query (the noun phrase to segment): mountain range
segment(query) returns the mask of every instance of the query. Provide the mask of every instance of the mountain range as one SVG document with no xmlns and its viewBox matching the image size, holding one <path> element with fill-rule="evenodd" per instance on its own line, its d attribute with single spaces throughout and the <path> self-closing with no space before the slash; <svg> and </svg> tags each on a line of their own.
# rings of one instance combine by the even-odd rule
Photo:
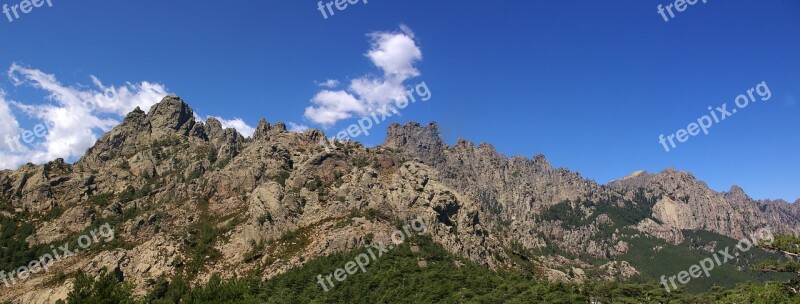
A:
<svg viewBox="0 0 800 304">
<path fill-rule="evenodd" d="M 41 165 L 27 164 L 15 170 L 0 171 L 0 211 L 4 238 L 15 246 L 3 246 L 3 269 L 9 271 L 36 259 L 56 245 L 67 243 L 106 223 L 115 231 L 115 241 L 97 244 L 13 285 L 0 288 L 0 300 L 47 304 L 66 297 L 75 281 L 68 275 L 79 270 L 94 275 L 106 269 L 133 287 L 134 294 L 143 296 L 152 290 L 160 278 L 182 275 L 197 283 L 207 282 L 215 273 L 224 279 L 252 275 L 268 280 L 330 254 L 349 252 L 371 244 L 389 243 L 396 228 L 417 219 L 425 224 L 429 239 L 455 257 L 495 271 L 527 271 L 550 281 L 579 282 L 590 280 L 651 280 L 680 271 L 720 248 L 766 227 L 776 234 L 800 234 L 800 202 L 754 200 L 736 185 L 726 192 L 716 192 L 688 172 L 669 169 L 654 174 L 642 171 L 602 185 L 567 169 L 553 167 L 543 155 L 506 157 L 490 145 L 460 140 L 450 147 L 440 136 L 437 124 L 390 124 L 384 144 L 368 148 L 355 141 L 338 142 L 330 153 L 318 143 L 327 136 L 321 131 L 289 132 L 284 124 L 261 121 L 252 137 L 245 137 L 232 128 L 224 129 L 218 120 L 197 121 L 191 107 L 177 96 L 168 96 L 145 112 L 137 107 L 72 165 L 60 159 Z M 771 254 L 756 248 L 691 287 L 697 289 L 773 278 L 748 272 L 748 266 L 759 257 Z M 421 267 L 429 262 L 420 257 Z"/>
</svg>

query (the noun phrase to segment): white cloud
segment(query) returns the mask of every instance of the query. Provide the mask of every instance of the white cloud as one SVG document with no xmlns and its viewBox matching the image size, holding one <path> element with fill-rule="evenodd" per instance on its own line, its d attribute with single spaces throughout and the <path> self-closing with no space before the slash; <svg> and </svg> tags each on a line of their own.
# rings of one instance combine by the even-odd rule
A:
<svg viewBox="0 0 800 304">
<path fill-rule="evenodd" d="M 293 132 L 302 133 L 311 128 L 308 127 L 308 126 L 291 122 L 287 122 L 289 131 Z"/>
<path fill-rule="evenodd" d="M 305 116 L 315 122 L 327 126 L 333 125 L 340 120 L 352 117 L 352 113 L 356 113 L 360 114 L 367 113 L 367 107 L 354 96 L 344 91 L 334 91 L 324 90 L 313 97 L 311 102 L 318 107 L 313 106 L 305 108 Z"/>
<path fill-rule="evenodd" d="M 13 134 L 18 133 L 19 125 L 10 108 L 7 100 L 5 91 L 0 90 L 0 135 Z M 0 147 L 7 148 L 5 140 L 0 141 Z"/>
<path fill-rule="evenodd" d="M 54 75 L 45 73 L 39 70 L 23 67 L 13 63 L 8 72 L 8 76 L 16 87 L 25 84 L 50 92 L 49 99 L 55 101 L 63 106 L 75 108 L 83 108 L 93 112 L 115 114 L 123 116 L 138 106 L 146 110 L 159 101 L 168 93 L 164 85 L 151 83 L 145 81 L 138 84 L 127 83 L 120 87 L 104 86 L 100 80 L 93 75 L 89 76 L 97 89 L 84 89 L 65 87 L 58 82 Z"/>
<path fill-rule="evenodd" d="M 3 142 L 0 148 L 5 157 L 0 162 L 0 168 L 13 168 L 25 162 L 43 163 L 58 158 L 70 159 L 81 156 L 90 147 L 94 144 L 99 136 L 98 131 L 108 131 L 120 122 L 114 118 L 120 118 L 137 106 L 147 109 L 168 94 L 163 85 L 144 82 L 137 84 L 128 83 L 120 87 L 104 86 L 97 77 L 91 76 L 94 88 L 64 86 L 51 74 L 47 74 L 39 70 L 12 64 L 8 71 L 8 76 L 14 86 L 28 86 L 48 92 L 43 104 L 30 104 L 6 100 L 4 92 L 0 98 L 0 132 Z M 16 145 L 12 147 L 7 144 L 6 135 L 14 139 L 25 131 L 19 128 L 15 115 L 8 106 L 9 104 L 38 121 L 39 125 L 48 126 L 46 134 L 28 145 Z M 31 131 L 35 131 L 35 126 L 31 126 Z"/>
<path fill-rule="evenodd" d="M 361 101 L 370 111 L 376 109 L 382 108 L 383 105 L 393 105 L 395 100 L 404 98 L 406 90 L 403 84 L 404 78 L 403 80 L 391 79 L 375 79 L 361 78 L 353 80 L 350 86 L 350 90 L 355 94 L 361 97 Z"/>
<path fill-rule="evenodd" d="M 368 51 L 367 55 L 375 65 L 383 70 L 386 77 L 402 79 L 419 76 L 419 71 L 413 66 L 414 62 L 422 59 L 422 55 L 421 51 L 414 40 L 413 34 L 409 31 L 405 31 L 401 33 L 379 32 L 370 34 L 372 41 L 372 48 Z"/>
<path fill-rule="evenodd" d="M 312 99 L 312 105 L 305 109 L 304 117 L 315 123 L 328 127 L 341 120 L 351 118 L 356 115 L 365 115 L 377 109 L 394 109 L 394 102 L 404 98 L 406 90 L 403 83 L 409 79 L 420 75 L 414 64 L 422 59 L 422 53 L 415 40 L 413 32 L 406 25 L 400 25 L 401 31 L 397 32 L 375 32 L 369 34 L 371 47 L 365 55 L 377 67 L 383 71 L 382 77 L 372 77 L 366 76 L 352 80 L 347 91 L 342 90 L 336 91 L 324 90 L 316 94 Z"/>
<path fill-rule="evenodd" d="M 166 88 L 159 84 L 155 84 L 144 81 L 140 84 L 136 84 L 126 83 L 126 85 L 118 88 L 104 86 L 95 76 L 91 76 L 93 82 L 97 87 L 101 89 L 103 94 L 95 96 L 93 101 L 99 111 L 106 112 L 115 113 L 121 116 L 127 115 L 131 110 L 138 106 L 142 109 L 148 109 L 163 98 L 166 93 Z"/>
<path fill-rule="evenodd" d="M 0 151 L 2 151 L 4 155 L 0 160 L 0 168 L 7 168 L 16 163 L 21 162 L 19 156 L 15 153 L 8 153 L 5 151 L 21 150 L 20 152 L 27 150 L 20 142 L 16 135 L 20 133 L 19 124 L 12 112 L 6 99 L 6 92 L 0 89 Z"/>
<path fill-rule="evenodd" d="M 332 79 L 327 79 L 326 81 L 321 83 L 317 83 L 318 86 L 328 88 L 334 88 L 338 86 L 339 86 L 340 82 L 338 80 Z"/>
<path fill-rule="evenodd" d="M 240 118 L 235 118 L 231 120 L 227 120 L 220 117 L 212 116 L 207 117 L 213 117 L 220 121 L 223 128 L 233 128 L 237 130 L 241 134 L 246 137 L 252 137 L 255 131 L 255 128 L 249 125 Z"/>
</svg>

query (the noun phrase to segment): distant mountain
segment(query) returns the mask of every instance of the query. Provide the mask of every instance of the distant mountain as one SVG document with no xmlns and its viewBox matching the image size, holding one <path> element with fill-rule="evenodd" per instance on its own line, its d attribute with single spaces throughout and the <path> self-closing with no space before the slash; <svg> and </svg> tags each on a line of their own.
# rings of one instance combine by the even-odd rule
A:
<svg viewBox="0 0 800 304">
<path fill-rule="evenodd" d="M 330 154 L 319 143 L 326 135 L 321 131 L 289 132 L 283 123 L 260 122 L 252 138 L 245 138 L 233 129 L 223 129 L 218 120 L 196 121 L 192 109 L 179 97 L 169 96 L 145 112 L 137 108 L 72 165 L 59 159 L 43 165 L 27 164 L 16 170 L 0 171 L 0 213 L 5 241 L 3 269 L 12 270 L 64 243 L 70 242 L 107 223 L 115 232 L 115 241 L 91 246 L 67 260 L 54 263 L 48 271 L 0 290 L 0 300 L 47 303 L 65 298 L 75 280 L 69 275 L 79 270 L 96 275 L 104 268 L 132 286 L 136 295 L 144 295 L 158 285 L 158 279 L 181 276 L 193 282 L 207 282 L 214 272 L 227 279 L 237 276 L 257 276 L 265 280 L 303 266 L 320 257 L 351 252 L 370 244 L 390 243 L 392 233 L 404 223 L 421 219 L 431 240 L 449 254 L 493 270 L 520 270 L 553 281 L 616 280 L 659 277 L 685 269 L 717 248 L 769 226 L 774 233 L 800 234 L 800 206 L 782 201 L 755 201 L 736 186 L 726 193 L 717 193 L 689 173 L 669 169 L 656 174 L 640 171 L 604 186 L 566 169 L 552 167 L 544 156 L 507 158 L 489 145 L 460 140 L 452 147 L 443 142 L 436 124 L 389 125 L 385 144 L 369 149 L 356 142 L 339 142 Z M 745 270 L 755 256 L 742 256 L 703 286 L 767 279 L 750 276 Z M 652 258 L 666 252 L 683 257 L 670 260 Z M 754 248 L 753 255 L 769 254 Z"/>
</svg>

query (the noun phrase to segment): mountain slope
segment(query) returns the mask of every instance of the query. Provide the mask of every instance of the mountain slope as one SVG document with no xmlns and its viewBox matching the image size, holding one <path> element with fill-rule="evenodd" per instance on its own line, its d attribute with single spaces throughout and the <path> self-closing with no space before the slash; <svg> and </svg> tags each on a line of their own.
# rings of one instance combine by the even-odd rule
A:
<svg viewBox="0 0 800 304">
<path fill-rule="evenodd" d="M 390 243 L 393 231 L 414 219 L 424 223 L 429 239 L 452 255 L 494 270 L 526 270 L 532 275 L 554 281 L 619 280 L 642 274 L 626 259 L 632 237 L 652 236 L 674 244 L 682 244 L 687 230 L 707 231 L 737 239 L 769 224 L 775 233 L 798 233 L 800 209 L 784 202 L 753 201 L 740 191 L 716 193 L 687 173 L 670 170 L 654 175 L 642 174 L 603 186 L 565 169 L 554 169 L 543 156 L 506 158 L 484 143 L 478 146 L 461 139 L 453 148 L 442 142 L 435 124 L 390 125 L 385 144 L 371 149 L 354 142 L 338 143 L 330 154 L 317 144 L 326 135 L 317 129 L 300 133 L 288 132 L 282 122 L 272 125 L 263 119 L 252 138 L 245 138 L 232 129 L 224 129 L 213 117 L 203 123 L 195 120 L 192 109 L 179 97 L 169 96 L 146 112 L 136 108 L 122 123 L 106 134 L 74 165 L 58 160 L 42 165 L 27 164 L 16 170 L 0 171 L 0 214 L 8 220 L 8 227 L 32 226 L 24 233 L 14 234 L 20 256 L 6 262 L 7 271 L 47 252 L 50 245 L 63 245 L 107 224 L 114 231 L 115 241 L 96 244 L 68 259 L 54 263 L 48 272 L 36 274 L 0 291 L 0 298 L 25 302 L 48 302 L 65 297 L 74 280 L 68 276 L 79 269 L 95 275 L 105 268 L 133 286 L 135 295 L 143 295 L 156 286 L 158 278 L 181 275 L 193 282 L 206 282 L 214 272 L 227 279 L 237 276 L 256 276 L 266 280 L 320 257 L 349 252 L 369 244 Z"/>
</svg>

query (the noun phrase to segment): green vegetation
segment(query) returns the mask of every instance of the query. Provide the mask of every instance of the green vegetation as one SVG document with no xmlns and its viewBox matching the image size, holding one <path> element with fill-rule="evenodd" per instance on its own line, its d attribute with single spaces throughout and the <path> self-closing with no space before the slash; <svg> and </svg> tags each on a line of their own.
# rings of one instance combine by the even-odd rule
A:
<svg viewBox="0 0 800 304">
<path fill-rule="evenodd" d="M 272 179 L 275 181 L 283 187 L 285 187 L 285 183 L 288 178 L 290 177 L 290 172 L 284 171 L 282 171 Z"/>
<path fill-rule="evenodd" d="M 610 236 L 613 231 L 627 226 L 636 224 L 645 219 L 650 218 L 658 223 L 657 220 L 651 217 L 653 207 L 660 198 L 658 197 L 647 197 L 642 189 L 639 189 L 636 194 L 634 200 L 626 200 L 621 197 L 615 197 L 607 199 L 602 199 L 596 202 L 586 200 L 566 201 L 553 205 L 542 213 L 542 219 L 548 221 L 561 221 L 561 224 L 564 229 L 574 229 L 580 227 L 589 225 L 595 221 L 597 217 L 603 214 L 607 215 L 613 223 L 602 227 L 601 236 L 605 237 Z M 592 210 L 590 214 L 586 213 Z"/>
<path fill-rule="evenodd" d="M 52 208 L 47 212 L 41 215 L 40 220 L 43 221 L 49 221 L 57 218 L 63 214 L 68 208 L 60 206 L 56 206 Z"/>
<path fill-rule="evenodd" d="M 375 209 L 370 208 L 363 211 L 359 209 L 355 209 L 351 210 L 349 214 L 345 217 L 339 220 L 335 228 L 340 228 L 348 226 L 352 224 L 355 218 L 363 217 L 369 221 L 373 222 L 379 219 L 386 220 L 391 220 L 391 217 Z M 402 229 L 402 223 L 400 227 Z"/>
<path fill-rule="evenodd" d="M 637 224 L 643 220 L 650 218 L 656 221 L 658 220 L 651 218 L 653 205 L 657 202 L 656 198 L 636 200 L 633 201 L 625 200 L 621 206 L 616 203 L 623 200 L 622 199 L 602 200 L 595 205 L 596 207 L 595 215 L 603 214 L 607 214 L 614 223 L 613 228 L 615 229 Z"/>
<path fill-rule="evenodd" d="M 297 238 L 297 235 L 292 231 L 287 231 L 283 233 L 279 239 L 279 241 L 283 242 L 287 242 Z"/>
<path fill-rule="evenodd" d="M 251 245 L 252 246 L 250 251 L 244 255 L 243 260 L 246 263 L 250 263 L 259 259 L 264 256 L 265 250 L 265 246 L 264 242 L 260 241 L 258 243 L 252 242 Z"/>
<path fill-rule="evenodd" d="M 153 141 L 152 146 L 151 144 L 151 149 L 156 150 L 160 150 L 166 147 L 169 147 L 177 145 L 181 143 L 182 141 L 180 137 L 175 136 L 171 136 L 166 138 L 158 140 Z"/>
<path fill-rule="evenodd" d="M 777 235 L 772 242 L 763 243 L 758 246 L 767 249 L 789 257 L 789 261 L 775 260 L 765 260 L 758 264 L 753 266 L 753 270 L 769 273 L 779 273 L 790 274 L 794 278 L 784 288 L 791 290 L 796 296 L 800 291 L 800 255 L 797 254 L 800 252 L 800 237 L 789 235 Z"/>
<path fill-rule="evenodd" d="M 763 261 L 753 266 L 754 271 L 766 272 L 800 272 L 800 263 L 793 261 L 787 261 L 783 262 L 774 260 Z"/>
<path fill-rule="evenodd" d="M 311 241 L 308 235 L 311 231 L 312 227 L 307 227 L 296 230 L 298 231 L 285 231 L 278 240 L 282 246 L 280 251 L 274 253 L 277 255 L 270 254 L 270 256 L 277 256 L 278 258 L 287 259 L 302 251 Z M 273 242 L 269 248 L 272 248 L 278 245 Z"/>
<path fill-rule="evenodd" d="M 791 235 L 776 235 L 772 243 L 764 247 L 766 248 L 783 252 L 796 255 L 800 254 L 800 237 L 795 236 Z"/>
<path fill-rule="evenodd" d="M 36 252 L 36 248 L 30 248 L 25 239 L 35 233 L 35 227 L 27 221 L 15 221 L 14 219 L 3 216 L 0 216 L 0 270 L 10 271 L 14 270 L 18 267 L 27 265 L 31 260 L 38 259 Z"/>
<path fill-rule="evenodd" d="M 566 201 L 553 205 L 542 213 L 542 219 L 546 221 L 561 221 L 561 226 L 565 229 L 574 229 L 580 227 L 589 225 L 595 221 L 597 217 L 603 214 L 607 215 L 613 223 L 606 226 L 603 232 L 609 236 L 611 231 L 627 226 L 636 224 L 647 218 L 649 219 L 656 201 L 648 200 L 638 202 L 624 201 L 621 199 L 601 200 L 598 202 L 579 200 L 574 202 L 570 201 Z M 622 207 L 617 203 L 622 201 Z M 593 211 L 589 212 L 589 208 L 593 208 Z M 590 212 L 588 216 L 583 215 Z"/>
<path fill-rule="evenodd" d="M 274 220 L 270 212 L 268 210 L 266 213 L 259 216 L 257 220 L 258 220 L 259 225 L 263 226 L 266 222 L 273 223 Z"/>
<path fill-rule="evenodd" d="M 111 273 L 102 272 L 97 280 L 95 280 L 87 275 L 79 271 L 76 276 L 75 280 L 75 284 L 72 291 L 68 294 L 67 303 L 72 304 L 130 304 L 135 303 L 132 297 L 130 289 L 128 286 L 119 283 L 116 277 Z"/>
<path fill-rule="evenodd" d="M 14 208 L 12 204 L 1 197 L 0 198 L 0 211 L 2 211 L 10 213 L 14 213 Z"/>
<path fill-rule="evenodd" d="M 91 205 L 98 206 L 102 208 L 104 208 L 112 203 L 115 197 L 113 193 L 102 193 L 104 194 L 99 194 L 95 195 L 88 199 L 88 203 Z"/>
<path fill-rule="evenodd" d="M 216 148 L 210 147 L 211 148 L 206 148 L 206 159 L 211 163 L 213 163 L 217 161 L 217 156 L 218 152 Z"/>
<path fill-rule="evenodd" d="M 225 231 L 214 226 L 212 219 L 204 212 L 200 218 L 188 227 L 189 235 L 189 246 L 193 255 L 188 270 L 191 275 L 196 275 L 206 263 L 219 257 L 220 253 L 213 247 L 216 238 Z"/>
<path fill-rule="evenodd" d="M 542 219 L 546 221 L 561 221 L 561 226 L 565 229 L 573 229 L 590 224 L 591 222 L 584 218 L 584 213 L 579 208 L 580 204 L 574 204 L 569 201 L 563 201 L 552 206 L 545 211 L 542 215 Z"/>
<path fill-rule="evenodd" d="M 360 168 L 368 166 L 371 162 L 375 161 L 371 158 L 365 155 L 361 155 L 352 158 L 352 163 L 354 167 Z"/>
<path fill-rule="evenodd" d="M 226 156 L 226 157 L 218 161 L 211 170 L 212 171 L 221 169 L 225 167 L 229 164 L 232 159 L 232 157 L 230 156 Z"/>
<path fill-rule="evenodd" d="M 451 255 L 427 238 L 419 237 L 409 241 L 419 247 L 419 251 L 412 250 L 408 242 L 372 261 L 364 273 L 359 271 L 341 282 L 333 281 L 336 285 L 327 292 L 317 283 L 317 275 L 325 276 L 367 250 L 361 249 L 345 254 L 336 254 L 309 261 L 304 267 L 294 269 L 263 283 L 256 277 L 234 279 L 224 282 L 215 275 L 207 284 L 192 287 L 180 276 L 172 280 L 160 279 L 151 293 L 139 301 L 143 303 L 379 303 L 589 303 L 593 301 L 600 303 L 797 303 L 800 298 L 778 283 L 762 284 L 742 284 L 733 289 L 718 288 L 703 294 L 687 294 L 680 290 L 668 293 L 655 282 L 637 283 L 597 282 L 591 281 L 583 284 L 553 283 L 538 280 L 529 274 L 517 272 L 496 272 Z M 117 293 L 105 291 L 107 295 L 124 294 L 125 285 L 116 284 L 122 291 Z M 105 285 L 84 290 L 106 290 Z M 426 260 L 427 266 L 420 266 L 419 260 Z M 106 278 L 94 284 L 108 284 Z M 93 294 L 81 294 L 87 298 L 95 298 Z M 126 303 L 127 299 L 116 299 L 121 303 Z"/>
<path fill-rule="evenodd" d="M 305 186 L 308 190 L 313 192 L 314 191 L 324 190 L 324 185 L 319 176 L 315 176 L 312 180 L 307 182 Z"/>
<path fill-rule="evenodd" d="M 358 217 L 363 217 L 370 221 L 374 221 L 380 219 L 388 220 L 391 218 L 386 215 L 375 209 L 370 208 L 363 211 L 359 209 L 352 210 L 348 216 L 349 220 Z"/>
<path fill-rule="evenodd" d="M 124 190 L 120 193 L 118 197 L 120 202 L 125 203 L 132 201 L 136 199 L 136 190 L 133 186 L 129 185 L 128 185 L 125 190 Z"/>
<path fill-rule="evenodd" d="M 184 181 L 187 183 L 191 182 L 201 177 L 204 173 L 204 169 L 201 167 L 197 167 L 191 171 L 186 177 L 185 175 Z"/>
<path fill-rule="evenodd" d="M 617 258 L 627 261 L 647 278 L 656 279 L 663 275 L 667 276 L 676 275 L 680 272 L 686 270 L 692 265 L 698 264 L 701 260 L 711 257 L 714 253 L 703 250 L 690 248 L 712 247 L 714 251 L 721 250 L 727 247 L 734 248 L 738 241 L 715 233 L 704 231 L 685 231 L 684 235 L 685 239 L 684 244 L 674 245 L 660 239 L 648 237 L 640 233 L 638 237 L 622 237 L 629 245 L 628 253 Z M 710 278 L 703 276 L 692 279 L 691 283 L 686 286 L 690 292 L 703 292 L 715 286 L 733 287 L 737 284 L 752 281 L 762 282 L 769 281 L 784 281 L 790 279 L 790 276 L 777 274 L 768 274 L 751 271 L 742 271 L 738 269 L 747 269 L 758 261 L 782 258 L 778 255 L 769 253 L 758 248 L 753 248 L 738 257 L 735 261 L 730 261 L 712 269 Z"/>
<path fill-rule="evenodd" d="M 312 180 L 306 182 L 304 186 L 307 189 L 312 192 L 316 192 L 319 201 L 323 204 L 327 202 L 326 198 L 327 194 L 326 186 L 322 180 L 319 176 L 314 176 Z"/>
<path fill-rule="evenodd" d="M 51 220 L 61 215 L 68 207 L 56 207 L 50 211 L 37 217 L 26 213 L 17 213 L 10 217 L 0 215 L 0 270 L 12 271 L 21 266 L 27 265 L 33 260 L 38 260 L 41 255 L 52 252 L 50 245 L 57 245 L 70 244 L 74 246 L 81 235 L 89 235 L 91 230 L 99 231 L 101 226 L 108 224 L 113 229 L 147 211 L 141 208 L 128 208 L 120 214 L 106 217 L 97 217 L 82 231 L 71 233 L 64 238 L 48 244 L 29 245 L 25 240 L 36 232 L 33 220 Z M 122 247 L 127 245 L 120 236 L 116 235 L 113 240 L 97 242 L 88 247 L 83 252 Z M 91 206 L 105 207 L 111 203 L 115 195 L 109 194 L 101 194 L 91 197 L 88 201 Z M 92 208 L 89 212 L 96 212 Z"/>
<path fill-rule="evenodd" d="M 137 189 L 130 185 L 126 186 L 128 187 L 116 196 L 121 203 L 126 203 L 142 198 L 149 196 L 152 191 L 153 186 L 157 188 L 161 186 L 157 181 L 156 183 L 157 178 L 149 178 L 145 184 L 141 188 Z M 105 197 L 100 199 L 106 199 L 106 202 L 111 199 L 113 199 L 113 195 L 109 197 Z"/>
</svg>

